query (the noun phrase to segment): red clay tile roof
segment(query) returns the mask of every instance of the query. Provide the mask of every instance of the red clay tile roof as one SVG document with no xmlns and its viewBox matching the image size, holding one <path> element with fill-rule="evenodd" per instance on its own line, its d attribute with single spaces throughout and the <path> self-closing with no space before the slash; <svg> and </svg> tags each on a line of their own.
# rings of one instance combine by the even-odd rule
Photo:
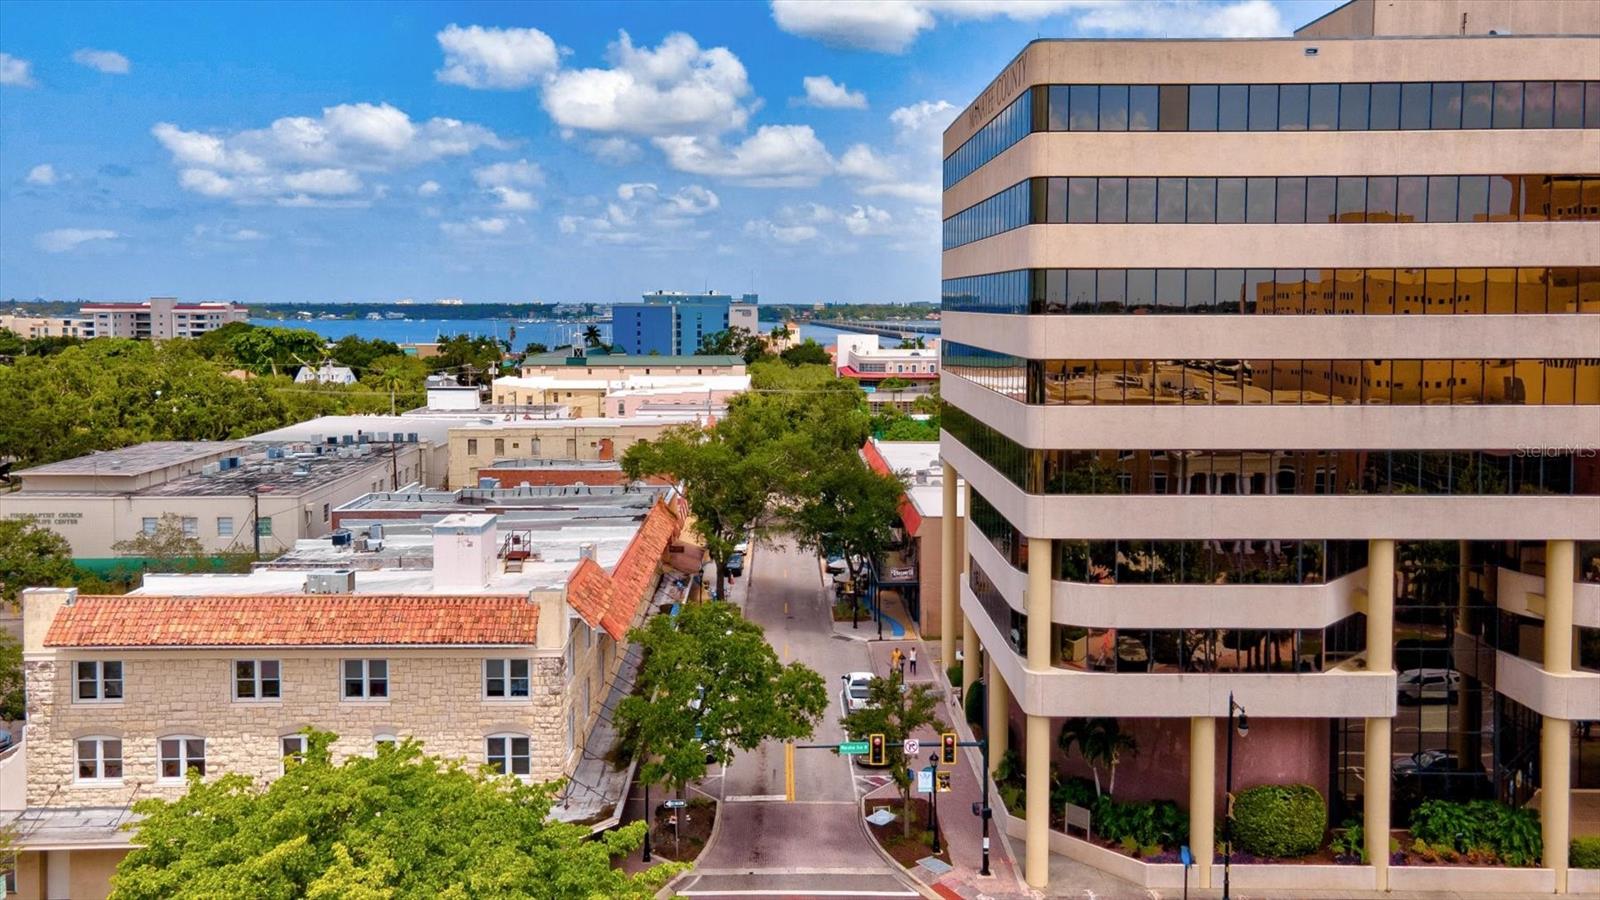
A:
<svg viewBox="0 0 1600 900">
<path fill-rule="evenodd" d="M 211 596 L 133 596 L 83 596 L 57 613 L 45 638 L 46 647 L 276 646 L 427 645 L 534 645 L 537 637 L 538 605 L 522 597 L 335 595 Z"/>
<path fill-rule="evenodd" d="M 667 546 L 676 538 L 682 522 L 666 504 L 658 502 L 651 510 L 609 575 L 591 559 L 583 559 L 568 578 L 567 601 L 591 627 L 601 627 L 616 640 L 623 640 L 647 589 L 655 582 Z"/>
</svg>

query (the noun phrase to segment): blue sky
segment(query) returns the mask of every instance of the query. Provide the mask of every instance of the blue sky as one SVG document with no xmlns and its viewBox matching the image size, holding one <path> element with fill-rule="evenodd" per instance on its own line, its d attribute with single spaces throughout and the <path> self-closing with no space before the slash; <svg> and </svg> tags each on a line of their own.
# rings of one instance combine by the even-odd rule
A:
<svg viewBox="0 0 1600 900">
<path fill-rule="evenodd" d="M 1028 40 L 1038 37 L 1236 37 L 1284 34 L 1338 4 L 1332 0 L 1156 0 L 1021 0 L 725 3 L 39 4 L 10 1 L 0 13 L 0 298 L 127 299 L 158 294 L 253 301 L 426 299 L 614 301 L 655 289 L 754 290 L 773 302 L 932 300 L 938 295 L 938 143 L 943 128 Z"/>
</svg>

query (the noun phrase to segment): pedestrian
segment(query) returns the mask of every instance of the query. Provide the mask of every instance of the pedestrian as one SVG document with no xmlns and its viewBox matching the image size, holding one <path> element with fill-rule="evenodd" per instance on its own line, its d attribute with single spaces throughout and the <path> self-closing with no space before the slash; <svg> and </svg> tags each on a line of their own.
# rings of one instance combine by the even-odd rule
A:
<svg viewBox="0 0 1600 900">
<path fill-rule="evenodd" d="M 913 675 L 917 674 L 917 651 L 915 647 L 912 647 L 909 651 L 908 657 L 910 673 Z"/>
<path fill-rule="evenodd" d="M 901 650 L 897 647 L 891 648 L 890 663 L 890 667 L 891 671 L 898 671 L 900 668 Z"/>
</svg>

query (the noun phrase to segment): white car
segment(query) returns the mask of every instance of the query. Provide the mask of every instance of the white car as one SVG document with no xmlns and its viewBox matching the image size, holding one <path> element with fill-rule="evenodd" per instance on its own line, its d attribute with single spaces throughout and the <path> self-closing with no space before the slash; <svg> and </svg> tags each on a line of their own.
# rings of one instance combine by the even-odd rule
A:
<svg viewBox="0 0 1600 900">
<path fill-rule="evenodd" d="M 852 672 L 841 676 L 842 686 L 840 695 L 842 708 L 846 714 L 866 708 L 869 702 L 869 684 L 875 676 L 870 672 Z"/>
<path fill-rule="evenodd" d="M 1446 701 L 1454 698 L 1460 686 L 1461 676 L 1458 671 L 1444 668 L 1419 668 L 1402 671 L 1397 676 L 1397 698 L 1400 702 L 1411 703 L 1419 703 L 1433 700 Z"/>
</svg>

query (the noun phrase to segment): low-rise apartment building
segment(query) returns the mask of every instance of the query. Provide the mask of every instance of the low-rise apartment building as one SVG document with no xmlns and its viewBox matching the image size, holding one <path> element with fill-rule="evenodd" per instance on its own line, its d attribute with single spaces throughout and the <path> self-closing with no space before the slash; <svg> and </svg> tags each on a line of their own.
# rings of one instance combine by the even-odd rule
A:
<svg viewBox="0 0 1600 900">
<path fill-rule="evenodd" d="M 0 314 L 0 330 L 8 330 L 25 339 L 57 337 L 88 338 L 93 337 L 93 321 L 73 316 L 40 316 L 30 315 L 20 309 L 14 313 Z"/>
<path fill-rule="evenodd" d="M 205 552 L 258 552 L 270 555 L 291 548 L 298 539 L 317 537 L 330 531 L 332 509 L 365 493 L 423 481 L 429 447 L 401 432 L 306 434 L 304 441 L 150 442 L 39 466 L 13 473 L 22 489 L 0 495 L 0 519 L 29 518 L 66 538 L 78 563 L 108 569 L 128 560 L 115 545 L 155 531 L 164 515 L 176 515 L 186 536 L 197 539 Z"/>
<path fill-rule="evenodd" d="M 635 372 L 619 377 L 594 377 L 576 378 L 557 375 L 512 376 L 496 379 L 491 387 L 493 405 L 499 407 L 564 405 L 574 417 L 624 418 L 650 412 L 668 412 L 676 410 L 698 412 L 725 407 L 730 398 L 749 389 L 751 376 L 743 374 L 648 374 Z"/>
<path fill-rule="evenodd" d="M 196 337 L 230 323 L 248 321 L 248 311 L 244 305 L 223 301 L 210 301 L 182 303 L 171 297 L 154 297 L 146 301 L 89 303 L 80 307 L 79 317 L 92 325 L 92 334 L 87 336 L 160 340 L 170 338 Z"/>
<path fill-rule="evenodd" d="M 656 439 L 670 427 L 688 424 L 707 424 L 723 412 L 724 407 L 713 407 L 708 415 L 703 411 L 666 413 L 625 418 L 519 419 L 463 425 L 449 429 L 450 485 L 475 484 L 475 473 L 498 460 L 511 459 L 619 460 L 629 447 L 640 441 Z"/>
<path fill-rule="evenodd" d="M 518 367 L 522 377 L 551 376 L 558 378 L 615 380 L 637 375 L 746 375 L 746 365 L 742 357 L 727 355 L 628 354 L 580 347 L 527 356 Z"/>
<path fill-rule="evenodd" d="M 937 383 L 940 369 L 940 354 L 938 338 L 928 340 L 926 347 L 881 347 L 879 336 L 875 334 L 840 334 L 836 340 L 834 363 L 836 372 L 840 377 L 852 379 L 866 385 L 875 385 L 892 377 L 913 382 Z"/>
<path fill-rule="evenodd" d="M 129 847 L 130 834 L 118 829 L 136 798 L 181 796 L 191 772 L 208 781 L 230 772 L 270 781 L 303 747 L 306 728 L 334 732 L 334 759 L 382 752 L 386 744 L 414 738 L 426 752 L 532 781 L 570 779 L 555 816 L 572 821 L 612 821 L 619 813 L 629 777 L 604 759 L 616 737 L 600 712 L 632 683 L 624 637 L 651 607 L 682 598 L 692 576 L 666 571 L 682 521 L 660 499 L 571 515 L 553 502 L 537 530 L 501 529 L 501 516 L 453 512 L 430 522 L 366 527 L 356 540 L 304 541 L 293 553 L 245 576 L 150 576 L 142 588 L 126 596 L 79 596 L 74 589 L 29 589 L 22 601 L 29 724 L 21 749 L 0 763 L 0 808 L 18 810 L 18 890 L 23 898 L 105 897 L 109 872 Z"/>
</svg>

